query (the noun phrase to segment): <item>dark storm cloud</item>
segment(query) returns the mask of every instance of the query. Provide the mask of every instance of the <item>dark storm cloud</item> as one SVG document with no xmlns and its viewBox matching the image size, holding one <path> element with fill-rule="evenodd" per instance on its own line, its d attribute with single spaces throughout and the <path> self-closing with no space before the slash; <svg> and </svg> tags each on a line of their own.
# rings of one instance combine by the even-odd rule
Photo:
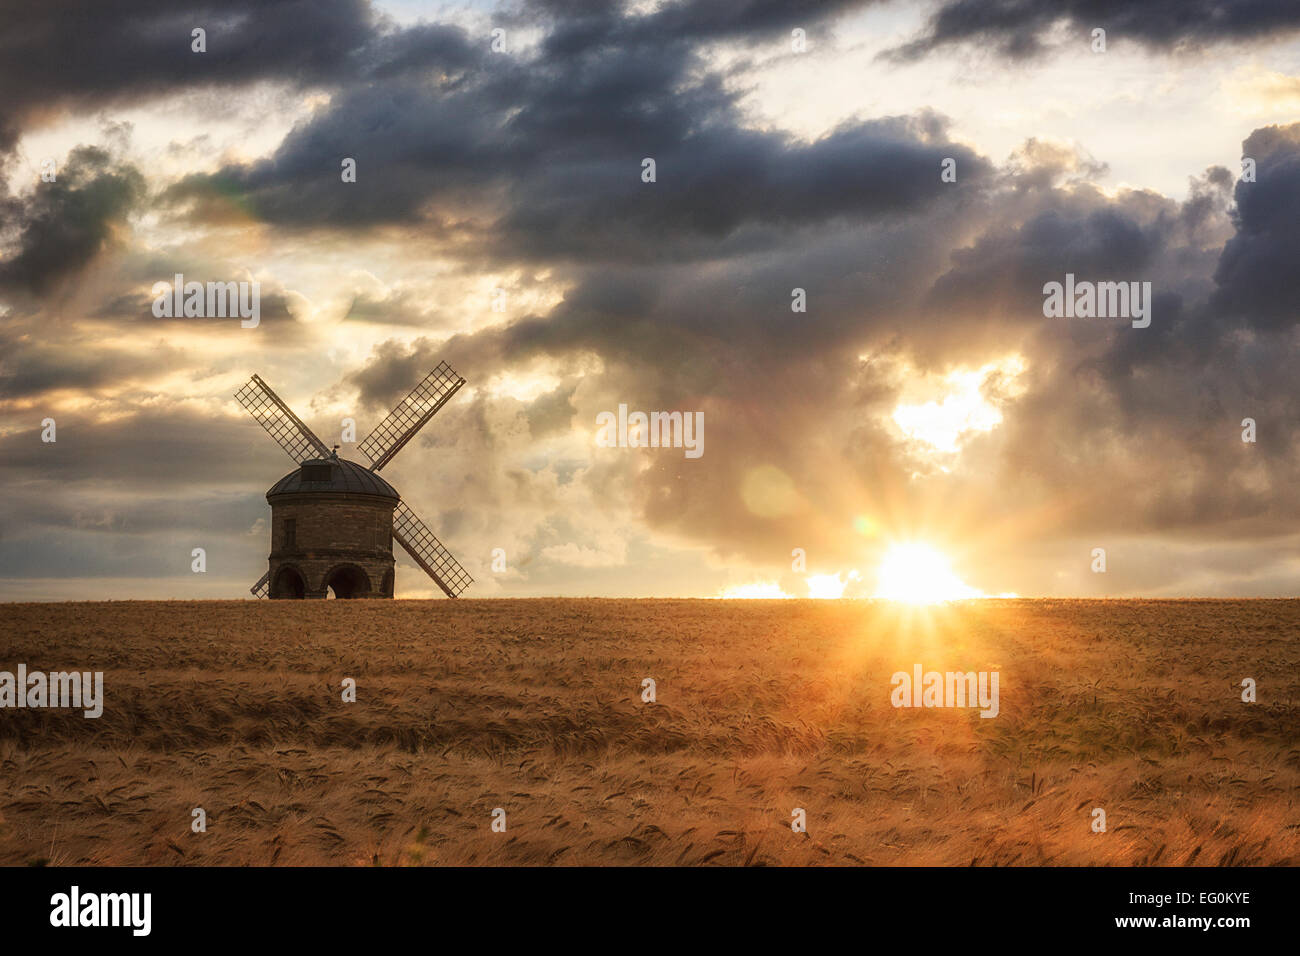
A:
<svg viewBox="0 0 1300 956">
<path fill-rule="evenodd" d="M 362 405 L 374 411 L 386 410 L 392 407 L 439 363 L 435 355 L 436 344 L 422 338 L 409 347 L 391 340 L 377 347 L 368 362 L 347 380 L 358 391 Z"/>
<path fill-rule="evenodd" d="M 664 3 L 645 15 L 625 17 L 620 4 L 587 0 L 546 0 L 540 3 L 521 4 L 522 18 L 531 19 L 540 7 L 554 20 L 554 28 L 547 34 L 546 49 L 552 53 L 565 53 L 589 49 L 598 42 L 628 45 L 643 43 L 661 45 L 667 42 L 738 37 L 764 39 L 778 31 L 786 33 L 795 27 L 810 28 L 842 13 L 874 5 L 880 0 L 681 0 Z"/>
<path fill-rule="evenodd" d="M 621 370 L 607 377 L 637 392 L 637 400 L 675 404 L 687 397 L 705 395 L 733 397 L 765 404 L 773 399 L 761 380 L 771 365 L 829 362 L 839 366 L 844 351 L 867 343 L 891 341 L 914 322 L 915 301 L 945 260 L 946 247 L 940 237 L 962 228 L 962 211 L 955 207 L 868 229 L 861 224 L 832 223 L 803 235 L 787 235 L 787 244 L 730 256 L 724 261 L 593 265 L 568 271 L 573 284 L 563 301 L 547 312 L 437 342 L 422 339 L 410 348 L 394 341 L 382 346 L 350 381 L 367 405 L 388 407 L 401 395 L 392 382 L 411 382 L 443 357 L 464 373 L 482 374 L 524 366 L 539 356 L 564 363 L 588 353 Z M 791 311 L 791 288 L 804 287 L 811 303 L 806 314 Z M 950 322 L 945 334 L 959 338 L 962 329 Z M 808 401 L 804 387 L 798 401 Z"/>
<path fill-rule="evenodd" d="M 212 175 L 192 175 L 164 195 L 205 222 L 223 201 L 284 226 L 419 224 L 427 236 L 462 239 L 490 254 L 533 258 L 698 258 L 723 237 L 770 245 L 794 226 L 903 213 L 923 204 L 956 199 L 956 192 L 937 189 L 941 160 L 955 158 L 965 182 L 975 186 L 991 172 L 989 162 L 947 138 L 945 121 L 931 114 L 847 124 L 811 144 L 747 128 L 737 98 L 688 40 L 735 23 L 779 21 L 767 4 L 740 4 L 707 14 L 676 6 L 646 18 L 626 20 L 607 11 L 554 24 L 535 59 L 489 54 L 473 72 L 437 82 L 405 75 L 340 91 L 325 110 L 289 134 L 273 156 L 248 166 L 230 166 Z M 358 182 L 341 184 L 338 165 L 344 156 L 357 159 Z M 679 32 L 652 25 L 669 15 L 690 20 Z M 642 159 L 655 159 L 657 182 L 642 182 Z"/>
<path fill-rule="evenodd" d="M 1169 333 L 1168 291 L 1187 289 L 1187 261 L 1194 258 L 1178 203 L 1147 194 L 1125 190 L 1112 199 L 1090 185 L 1034 186 L 1022 192 L 1019 184 L 990 202 L 990 220 L 968 245 L 952 249 L 947 267 L 934 280 L 924 299 L 927 306 L 909 329 L 908 343 L 917 357 L 929 362 L 960 362 L 963 353 L 1005 350 L 1026 336 L 1041 336 L 1049 353 L 1055 340 L 1081 353 L 1115 336 L 1115 322 L 1046 319 L 1043 314 L 1044 284 L 1064 281 L 1068 272 L 1081 281 L 1152 281 L 1154 295 L 1166 297 L 1158 304 L 1160 323 L 1124 340 L 1127 347 L 1148 348 Z M 1037 182 L 1040 173 L 1030 169 L 1027 177 Z M 1213 260 L 1207 257 L 1200 265 L 1211 270 Z"/>
<path fill-rule="evenodd" d="M 127 356 L 83 345 L 70 347 L 68 343 L 53 344 L 0 336 L 0 344 L 4 350 L 0 360 L 0 401 L 38 397 L 48 392 L 66 389 L 92 392 L 105 386 L 113 385 L 142 373 L 158 373 L 167 367 L 166 363 L 175 355 Z"/>
<path fill-rule="evenodd" d="M 374 13 L 364 0 L 226 0 L 218 3 L 189 0 L 107 0 L 92 3 L 64 0 L 30 4 L 9 0 L 0 16 L 6 27 L 0 34 L 0 87 L 6 94 L 0 109 L 0 153 L 11 148 L 22 128 L 61 109 L 82 110 L 130 102 L 203 86 L 240 85 L 268 77 L 303 83 L 330 80 L 356 70 L 359 58 L 373 69 L 385 61 L 378 54 L 425 62 L 395 41 L 377 36 Z M 191 52 L 191 31 L 198 26 L 207 30 L 207 53 Z M 445 36 L 422 36 L 421 51 L 447 47 Z"/>
<path fill-rule="evenodd" d="M 1279 330 L 1293 327 L 1300 318 L 1300 282 L 1295 281 L 1300 265 L 1300 212 L 1300 124 L 1286 127 L 1273 126 L 1254 131 L 1243 145 L 1243 156 L 1256 160 L 1256 182 L 1239 182 L 1235 188 L 1236 234 L 1227 244 L 1214 277 L 1218 286 L 1213 301 L 1214 307 L 1253 327 Z"/>
<path fill-rule="evenodd" d="M 1126 279 L 1147 269 L 1166 240 L 1160 223 L 1140 224 L 1127 210 L 1105 203 L 1088 210 L 1053 208 L 1036 213 L 1031 219 L 1002 230 L 994 227 L 971 246 L 953 253 L 954 267 L 935 283 L 935 301 L 942 305 L 979 300 L 997 300 L 1032 318 L 1042 318 L 1043 284 L 1049 281 L 1063 281 L 1066 271 L 1094 281 Z"/>
<path fill-rule="evenodd" d="M 991 170 L 986 160 L 947 140 L 941 123 L 929 116 L 885 119 L 845 126 L 810 144 L 794 144 L 775 134 L 753 132 L 722 124 L 699 132 L 683 130 L 680 139 L 645 143 L 645 154 L 657 160 L 657 183 L 645 184 L 639 178 L 639 158 L 625 150 L 598 163 L 590 158 L 576 165 L 538 164 L 536 173 L 512 184 L 510 212 L 499 224 L 507 237 L 498 245 L 532 257 L 561 254 L 628 258 L 700 258 L 706 245 L 736 235 L 740 245 L 785 245 L 801 227 L 906 214 L 933 203 L 957 200 L 959 194 L 938 188 L 942 159 L 953 157 L 976 189 Z"/>
<path fill-rule="evenodd" d="M 1124 191 L 1111 198 L 1089 188 L 1034 190 L 1023 209 L 953 254 L 953 267 L 936 281 L 933 295 L 953 313 L 983 318 L 1028 352 L 1034 372 L 1032 384 L 1001 428 L 1007 446 L 1000 470 L 1005 497 L 998 508 L 1059 489 L 1072 503 L 1056 525 L 1059 531 L 1162 532 L 1214 527 L 1227 536 L 1287 533 L 1300 506 L 1292 449 L 1300 436 L 1300 396 L 1291 384 L 1296 292 L 1288 281 L 1298 254 L 1291 223 L 1300 202 L 1300 126 L 1259 130 L 1246 141 L 1245 154 L 1256 157 L 1268 178 L 1237 183 L 1231 208 L 1229 172 L 1217 166 L 1205 172 L 1184 204 Z M 1153 285 L 1152 325 L 1142 331 L 1099 320 L 1041 318 L 1042 284 L 1069 271 L 1080 279 L 1149 280 Z M 1270 434 L 1254 445 L 1240 441 L 1243 417 L 1267 424 Z M 1178 462 L 1172 473 L 1157 462 Z"/>
<path fill-rule="evenodd" d="M 28 412 L 29 425 L 0 437 L 0 454 L 6 458 L 4 507 L 0 509 L 0 578 L 78 577 L 189 577 L 192 548 L 206 548 L 209 573 L 252 584 L 265 565 L 266 530 L 255 523 L 268 515 L 263 492 L 292 466 L 288 459 L 253 422 L 207 415 L 173 404 L 173 396 L 152 395 L 149 409 L 107 421 L 74 412 L 57 414 L 57 442 L 41 442 L 41 412 Z"/>
<path fill-rule="evenodd" d="M 95 147 L 82 146 L 72 151 L 53 183 L 41 183 L 25 201 L 8 200 L 2 236 L 12 243 L 12 251 L 0 258 L 0 288 L 22 288 L 37 295 L 45 292 L 60 278 L 75 273 L 105 248 L 114 227 L 122 224 L 145 193 L 145 179 L 133 166 L 115 163 L 108 153 Z"/>
<path fill-rule="evenodd" d="M 0 153 L 10 149 L 24 129 L 63 110 L 83 110 L 137 102 L 190 89 L 242 86 L 260 80 L 278 80 L 304 86 L 340 87 L 419 74 L 452 75 L 485 61 L 489 37 L 470 37 L 461 28 L 422 22 L 400 29 L 364 0 L 100 0 L 54 0 L 34 5 L 7 0 L 0 8 L 7 29 L 0 33 L 0 88 L 7 94 L 0 108 Z M 778 2 L 774 0 L 698 0 L 666 4 L 649 16 L 624 18 L 617 4 L 561 2 L 541 4 L 525 3 L 495 12 L 498 22 L 519 27 L 547 26 L 547 56 L 581 53 L 598 46 L 655 48 L 701 40 L 768 35 L 797 26 L 810 28 L 843 11 L 869 4 L 870 0 Z M 191 51 L 191 31 L 198 26 L 207 31 L 205 54 Z"/>
<path fill-rule="evenodd" d="M 168 487 L 232 488 L 242 479 L 265 480 L 266 487 L 292 466 L 287 457 L 248 416 L 227 419 L 204 414 L 183 405 L 184 395 L 148 394 L 150 408 L 102 422 L 95 414 L 68 413 L 57 416 L 57 442 L 45 443 L 40 440 L 40 413 L 33 417 L 28 428 L 8 434 L 0 442 L 0 453 L 5 456 L 9 480 L 17 484 L 32 480 L 52 482 L 69 489 L 109 492 L 146 492 Z"/>
<path fill-rule="evenodd" d="M 1194 369 L 1211 376 L 1200 387 L 1211 390 L 1227 387 L 1229 380 L 1245 391 L 1265 393 L 1278 386 L 1269 403 L 1289 398 L 1293 392 L 1281 386 L 1272 349 L 1256 347 L 1273 339 L 1283 344 L 1296 326 L 1300 297 L 1292 278 L 1300 258 L 1300 243 L 1293 225 L 1300 213 L 1300 125 L 1273 126 L 1254 131 L 1243 144 L 1243 155 L 1256 159 L 1256 180 L 1236 182 L 1227 220 L 1232 230 L 1212 256 L 1198 255 L 1186 245 L 1177 246 L 1179 264 L 1196 272 L 1185 276 L 1167 275 L 1163 301 L 1156 301 L 1164 320 L 1149 330 L 1153 335 L 1116 338 L 1103 361 L 1106 376 L 1118 382 L 1130 378 L 1137 370 L 1155 374 Z M 1164 216 L 1155 224 L 1168 238 L 1193 239 L 1216 206 L 1223 207 L 1233 178 L 1227 170 L 1217 167 L 1209 169 L 1172 221 Z"/>
<path fill-rule="evenodd" d="M 415 80 L 403 79 L 381 84 L 366 84 L 337 94 L 323 116 L 291 131 L 272 157 L 247 166 L 228 167 L 213 175 L 191 175 L 165 191 L 162 202 L 187 204 L 192 220 L 203 223 L 221 215 L 224 206 L 280 225 L 308 227 L 323 224 L 347 226 L 383 223 L 425 223 L 433 234 L 442 227 L 435 216 L 429 221 L 423 205 L 444 196 L 461 205 L 487 180 L 481 171 L 510 157 L 486 154 L 499 116 L 476 99 Z M 346 157 L 357 161 L 357 183 L 341 183 L 341 161 Z"/>
<path fill-rule="evenodd" d="M 1022 59 L 1042 53 L 1045 32 L 1061 22 L 1077 33 L 1080 43 L 1087 43 L 1094 28 L 1106 29 L 1108 45 L 1133 40 L 1151 48 L 1163 49 L 1236 40 L 1259 41 L 1274 39 L 1300 29 L 1300 6 L 1288 0 L 1081 0 L 943 0 L 921 36 L 887 54 L 898 59 L 915 59 L 950 44 L 968 42 L 986 45 L 1013 59 Z"/>
</svg>

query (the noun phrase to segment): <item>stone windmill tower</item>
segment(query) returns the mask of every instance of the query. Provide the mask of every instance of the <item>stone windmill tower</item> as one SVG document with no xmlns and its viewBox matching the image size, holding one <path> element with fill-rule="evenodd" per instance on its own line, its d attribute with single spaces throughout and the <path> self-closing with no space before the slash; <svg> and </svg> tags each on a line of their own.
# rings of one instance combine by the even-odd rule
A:
<svg viewBox="0 0 1300 956">
<path fill-rule="evenodd" d="M 266 492 L 272 511 L 269 569 L 249 591 L 259 598 L 325 598 L 331 588 L 337 598 L 392 598 L 394 593 L 394 560 L 391 543 L 395 540 L 450 598 L 458 597 L 473 579 L 378 473 L 466 382 L 444 361 L 410 392 L 356 449 L 373 463 L 368 467 L 337 457 L 256 374 L 234 394 L 238 401 L 299 465 Z"/>
</svg>

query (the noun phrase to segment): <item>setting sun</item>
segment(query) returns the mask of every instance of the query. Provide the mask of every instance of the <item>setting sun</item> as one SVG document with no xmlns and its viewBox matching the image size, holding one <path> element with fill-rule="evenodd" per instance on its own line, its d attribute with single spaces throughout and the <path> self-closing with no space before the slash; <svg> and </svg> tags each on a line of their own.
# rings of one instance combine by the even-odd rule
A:
<svg viewBox="0 0 1300 956">
<path fill-rule="evenodd" d="M 982 592 L 961 582 L 952 571 L 948 560 L 943 554 L 927 544 L 915 542 L 893 544 L 884 555 L 878 573 L 876 598 L 914 603 L 930 603 L 984 597 Z"/>
</svg>

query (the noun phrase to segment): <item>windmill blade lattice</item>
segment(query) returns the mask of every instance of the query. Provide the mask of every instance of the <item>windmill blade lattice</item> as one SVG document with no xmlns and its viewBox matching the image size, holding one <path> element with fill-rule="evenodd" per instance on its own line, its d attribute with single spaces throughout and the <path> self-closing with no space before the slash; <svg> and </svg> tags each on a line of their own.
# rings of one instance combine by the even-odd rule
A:
<svg viewBox="0 0 1300 956">
<path fill-rule="evenodd" d="M 330 452 L 319 438 L 310 430 L 258 375 L 254 374 L 235 394 L 236 398 L 255 420 L 274 438 L 296 463 L 315 458 L 325 458 Z"/>
<path fill-rule="evenodd" d="M 269 571 L 263 574 L 256 584 L 249 589 L 251 594 L 260 599 L 269 597 Z"/>
<path fill-rule="evenodd" d="M 456 598 L 473 583 L 473 579 L 447 550 L 422 521 L 405 503 L 400 502 L 393 514 L 393 537 L 449 597 Z"/>
<path fill-rule="evenodd" d="M 445 360 L 419 383 L 356 448 L 372 461 L 371 470 L 378 471 L 416 434 L 465 382 Z"/>
</svg>

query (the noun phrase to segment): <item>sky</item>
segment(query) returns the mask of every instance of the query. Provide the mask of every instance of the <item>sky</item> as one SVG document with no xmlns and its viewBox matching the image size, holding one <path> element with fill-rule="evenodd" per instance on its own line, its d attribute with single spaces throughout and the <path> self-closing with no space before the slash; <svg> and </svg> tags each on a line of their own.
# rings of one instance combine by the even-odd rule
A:
<svg viewBox="0 0 1300 956">
<path fill-rule="evenodd" d="M 48 2 L 6 21 L 0 47 L 0 601 L 242 597 L 266 569 L 270 486 L 295 466 L 234 400 L 233 391 L 256 372 L 330 445 L 352 417 L 360 440 L 440 360 L 467 383 L 383 473 L 476 580 L 466 596 L 876 597 L 926 578 L 955 596 L 1295 596 L 1300 575 L 1300 396 L 1296 375 L 1300 243 L 1300 5 L 1282 0 L 1016 0 L 430 3 L 327 0 Z M 259 283 L 261 320 L 154 315 L 155 283 L 185 280 Z M 1150 282 L 1150 321 L 1044 315 L 1046 283 Z M 598 422 L 620 407 L 701 417 L 703 449 L 606 447 Z M 441 596 L 430 580 L 398 553 L 397 597 Z"/>
</svg>

